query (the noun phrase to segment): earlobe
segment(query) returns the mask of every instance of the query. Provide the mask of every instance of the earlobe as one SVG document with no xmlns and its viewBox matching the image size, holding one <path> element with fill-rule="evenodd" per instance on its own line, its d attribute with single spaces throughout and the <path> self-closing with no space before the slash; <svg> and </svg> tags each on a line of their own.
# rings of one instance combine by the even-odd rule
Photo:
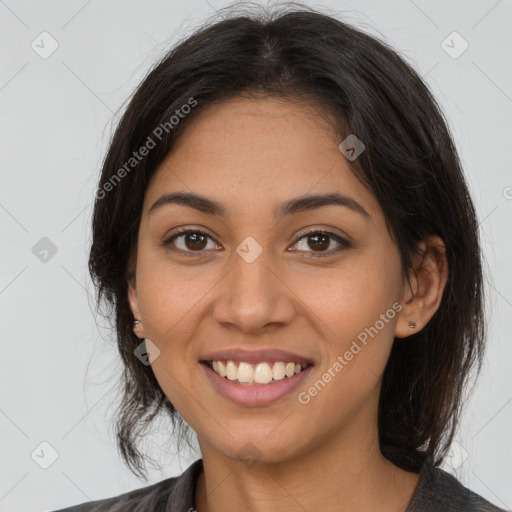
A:
<svg viewBox="0 0 512 512">
<path fill-rule="evenodd" d="M 395 330 L 395 337 L 400 338 L 404 338 L 421 330 L 422 326 L 418 325 L 417 316 L 417 305 L 413 304 L 416 300 L 414 296 L 413 296 L 403 304 L 399 315 Z"/>
<path fill-rule="evenodd" d="M 436 235 L 432 235 L 418 245 L 419 251 L 415 256 L 414 267 L 411 277 L 411 286 L 412 290 L 408 289 L 404 295 L 402 303 L 403 307 L 398 318 L 395 331 L 395 337 L 404 338 L 419 331 L 428 323 L 439 307 L 448 277 L 448 270 L 445 245 L 441 238 Z"/>
</svg>

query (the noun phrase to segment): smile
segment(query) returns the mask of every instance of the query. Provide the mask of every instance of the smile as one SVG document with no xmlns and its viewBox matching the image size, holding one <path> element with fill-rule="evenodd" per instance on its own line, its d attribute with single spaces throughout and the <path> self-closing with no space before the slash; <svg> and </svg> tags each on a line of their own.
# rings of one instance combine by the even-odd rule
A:
<svg viewBox="0 0 512 512">
<path fill-rule="evenodd" d="M 202 360 L 200 365 L 205 373 L 206 378 L 211 384 L 214 390 L 222 396 L 235 404 L 245 406 L 264 406 L 289 396 L 308 376 L 314 369 L 314 363 L 300 363 L 277 361 L 252 364 L 241 361 L 236 363 L 232 360 L 220 361 L 208 361 Z"/>
<path fill-rule="evenodd" d="M 240 384 L 251 385 L 259 384 L 260 385 L 266 385 L 274 383 L 283 379 L 290 378 L 304 371 L 304 370 L 313 363 L 298 363 L 277 361 L 273 363 L 263 362 L 257 364 L 253 364 L 246 362 L 222 361 L 209 361 L 205 362 L 214 372 L 222 377 Z"/>
</svg>

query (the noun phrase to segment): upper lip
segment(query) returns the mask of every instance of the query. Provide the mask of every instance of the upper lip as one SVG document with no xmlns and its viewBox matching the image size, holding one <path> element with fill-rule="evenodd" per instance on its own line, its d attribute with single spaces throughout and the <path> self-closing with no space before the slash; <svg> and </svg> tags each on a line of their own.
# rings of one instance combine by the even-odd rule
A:
<svg viewBox="0 0 512 512">
<path fill-rule="evenodd" d="M 253 363 L 268 362 L 274 362 L 278 361 L 300 363 L 313 363 L 312 359 L 306 356 L 280 349 L 272 349 L 267 349 L 256 350 L 238 349 L 233 349 L 213 351 L 208 353 L 201 357 L 200 361 L 228 361 Z"/>
</svg>

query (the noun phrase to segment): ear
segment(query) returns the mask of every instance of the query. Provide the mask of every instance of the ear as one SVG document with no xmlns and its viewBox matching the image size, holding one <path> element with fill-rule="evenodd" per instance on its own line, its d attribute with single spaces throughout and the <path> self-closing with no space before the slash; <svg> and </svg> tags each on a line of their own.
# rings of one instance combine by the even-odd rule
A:
<svg viewBox="0 0 512 512">
<path fill-rule="evenodd" d="M 128 300 L 131 311 L 135 320 L 141 320 L 141 316 L 137 294 L 136 285 L 136 280 L 134 275 L 128 279 Z M 134 333 L 140 338 L 144 338 L 144 329 L 141 321 L 134 329 Z"/>
<path fill-rule="evenodd" d="M 411 271 L 410 277 L 412 290 L 408 287 L 404 291 L 401 301 L 402 306 L 395 329 L 395 337 L 404 338 L 419 331 L 427 324 L 439 307 L 448 276 L 448 269 L 445 244 L 439 236 L 431 235 L 418 244 L 418 252 L 414 255 L 413 262 L 414 271 Z M 410 321 L 415 322 L 416 326 L 409 326 Z"/>
</svg>

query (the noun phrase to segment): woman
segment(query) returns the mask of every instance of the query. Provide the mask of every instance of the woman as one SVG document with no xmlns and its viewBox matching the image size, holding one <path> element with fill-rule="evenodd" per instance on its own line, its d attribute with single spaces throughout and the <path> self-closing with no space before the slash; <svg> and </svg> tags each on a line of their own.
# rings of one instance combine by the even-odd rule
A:
<svg viewBox="0 0 512 512">
<path fill-rule="evenodd" d="M 435 511 L 500 510 L 438 467 L 450 446 L 460 417 L 462 396 L 471 370 L 480 368 L 484 348 L 483 281 L 477 219 L 455 148 L 439 106 L 415 71 L 387 45 L 333 18 L 306 8 L 232 17 L 203 27 L 169 52 L 139 85 L 114 135 L 103 166 L 95 206 L 89 267 L 98 292 L 98 303 L 105 299 L 116 322 L 118 346 L 125 366 L 123 400 L 116 430 L 121 454 L 135 474 L 144 474 L 144 456 L 136 444 L 158 413 L 166 413 L 180 429 L 189 425 L 197 435 L 202 457 L 179 476 L 115 497 L 71 507 L 65 511 L 298 511 Z"/>
</svg>

